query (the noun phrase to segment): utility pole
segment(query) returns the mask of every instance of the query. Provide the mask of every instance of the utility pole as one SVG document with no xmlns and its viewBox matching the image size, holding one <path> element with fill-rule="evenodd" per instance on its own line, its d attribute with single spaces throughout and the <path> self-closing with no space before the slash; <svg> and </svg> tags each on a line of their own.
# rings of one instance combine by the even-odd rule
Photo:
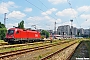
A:
<svg viewBox="0 0 90 60">
<path fill-rule="evenodd" d="M 72 26 L 73 28 L 72 24 L 73 20 L 69 20 L 71 21 L 71 39 L 72 37 Z"/>
<path fill-rule="evenodd" d="M 6 18 L 7 20 L 6 15 L 7 13 L 4 13 L 4 24 L 6 28 Z"/>
<path fill-rule="evenodd" d="M 56 20 L 55 22 L 54 33 L 55 36 L 56 34 Z"/>
</svg>

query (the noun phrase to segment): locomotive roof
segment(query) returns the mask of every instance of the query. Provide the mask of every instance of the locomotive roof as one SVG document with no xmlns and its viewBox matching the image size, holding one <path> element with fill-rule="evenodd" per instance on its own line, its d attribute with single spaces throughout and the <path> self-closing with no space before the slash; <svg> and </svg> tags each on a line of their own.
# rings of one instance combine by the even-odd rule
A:
<svg viewBox="0 0 90 60">
<path fill-rule="evenodd" d="M 25 29 L 15 28 L 11 28 L 8 30 L 17 30 L 15 29 L 19 30 L 23 31 L 21 30 L 26 31 L 37 31 L 37 30 Z"/>
</svg>

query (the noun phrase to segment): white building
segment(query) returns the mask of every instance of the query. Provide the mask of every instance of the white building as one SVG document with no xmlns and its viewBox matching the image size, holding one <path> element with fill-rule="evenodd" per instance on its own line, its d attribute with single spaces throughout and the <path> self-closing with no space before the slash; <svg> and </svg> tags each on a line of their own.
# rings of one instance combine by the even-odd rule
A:
<svg viewBox="0 0 90 60">
<path fill-rule="evenodd" d="M 77 35 L 77 28 L 75 26 L 73 29 L 73 35 Z"/>
<path fill-rule="evenodd" d="M 63 26 L 59 26 L 57 30 L 57 34 L 60 35 L 64 35 L 62 34 L 66 35 L 69 35 L 70 31 L 70 26 L 69 25 L 65 25 Z"/>
<path fill-rule="evenodd" d="M 79 33 L 79 35 L 83 35 L 84 34 L 84 30 L 85 29 L 82 28 L 78 29 L 77 33 L 78 31 Z"/>
<path fill-rule="evenodd" d="M 90 33 L 90 29 L 84 29 L 84 35 L 89 35 Z"/>
</svg>

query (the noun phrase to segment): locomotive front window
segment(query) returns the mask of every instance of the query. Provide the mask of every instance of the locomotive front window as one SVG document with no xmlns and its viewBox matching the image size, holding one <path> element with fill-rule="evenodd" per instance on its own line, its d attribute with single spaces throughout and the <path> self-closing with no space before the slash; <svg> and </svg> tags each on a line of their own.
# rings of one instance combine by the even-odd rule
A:
<svg viewBox="0 0 90 60">
<path fill-rule="evenodd" d="M 14 30 L 8 30 L 8 34 L 14 34 Z"/>
</svg>

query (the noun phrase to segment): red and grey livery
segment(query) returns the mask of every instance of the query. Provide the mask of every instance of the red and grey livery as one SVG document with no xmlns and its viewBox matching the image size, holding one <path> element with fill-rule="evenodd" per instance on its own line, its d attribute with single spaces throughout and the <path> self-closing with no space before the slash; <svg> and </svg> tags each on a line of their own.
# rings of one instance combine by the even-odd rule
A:
<svg viewBox="0 0 90 60">
<path fill-rule="evenodd" d="M 8 29 L 5 39 L 5 41 L 10 43 L 15 42 L 25 42 L 28 41 L 26 42 L 34 41 L 41 40 L 41 37 L 40 32 L 33 30 L 25 30 L 17 28 L 12 28 Z"/>
</svg>

